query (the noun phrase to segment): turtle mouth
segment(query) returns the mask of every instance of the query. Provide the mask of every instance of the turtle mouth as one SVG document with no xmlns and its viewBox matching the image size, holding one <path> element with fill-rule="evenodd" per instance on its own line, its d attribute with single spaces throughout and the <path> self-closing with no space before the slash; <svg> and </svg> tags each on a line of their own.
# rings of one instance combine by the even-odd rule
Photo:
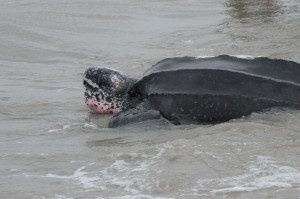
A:
<svg viewBox="0 0 300 199">
<path fill-rule="evenodd" d="M 121 111 L 121 109 L 119 105 L 113 102 L 108 102 L 104 100 L 99 99 L 99 97 L 97 96 L 91 95 L 89 91 L 86 91 L 84 97 L 85 95 L 85 103 L 92 111 L 92 112 L 96 113 L 107 114 L 112 114 L 117 113 Z"/>
<path fill-rule="evenodd" d="M 85 103 L 91 110 L 91 111 L 95 113 L 106 114 L 112 114 L 120 112 L 121 110 L 119 103 L 112 98 L 104 94 L 108 94 L 95 85 L 92 81 L 88 79 L 84 79 L 83 83 L 85 87 L 84 97 Z"/>
</svg>

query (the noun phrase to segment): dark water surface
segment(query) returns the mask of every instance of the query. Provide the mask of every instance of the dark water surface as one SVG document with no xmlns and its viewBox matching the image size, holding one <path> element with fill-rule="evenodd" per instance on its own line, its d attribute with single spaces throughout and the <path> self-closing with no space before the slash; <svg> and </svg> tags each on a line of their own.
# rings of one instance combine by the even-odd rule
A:
<svg viewBox="0 0 300 199">
<path fill-rule="evenodd" d="M 138 77 L 153 64 L 166 57 L 183 56 L 207 56 L 223 54 L 255 56 L 265 56 L 273 58 L 281 58 L 300 62 L 300 3 L 296 0 L 222 0 L 198 1 L 194 0 L 180 1 L 173 0 L 153 1 L 129 0 L 54 0 L 50 1 L 30 0 L 1 0 L 0 6 L 0 198 L 53 198 L 57 199 L 84 198 L 102 199 L 107 198 L 132 199 L 203 198 L 297 198 L 300 194 L 300 112 L 293 110 L 275 110 L 262 114 L 253 114 L 248 118 L 236 120 L 213 126 L 177 126 L 167 125 L 156 122 L 148 122 L 119 129 L 105 129 L 109 117 L 91 114 L 83 102 L 82 73 L 89 66 L 111 67 L 133 77 Z"/>
</svg>

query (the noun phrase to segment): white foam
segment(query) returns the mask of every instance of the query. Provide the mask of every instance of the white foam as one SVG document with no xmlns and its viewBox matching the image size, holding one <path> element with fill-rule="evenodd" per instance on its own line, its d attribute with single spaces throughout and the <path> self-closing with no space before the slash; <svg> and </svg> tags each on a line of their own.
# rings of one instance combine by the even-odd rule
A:
<svg viewBox="0 0 300 199">
<path fill-rule="evenodd" d="M 123 160 L 116 160 L 111 166 L 110 168 L 116 169 L 118 171 L 124 171 L 126 169 L 126 165 L 129 165 Z"/>
<path fill-rule="evenodd" d="M 173 199 L 175 198 L 160 197 L 151 196 L 149 195 L 140 194 L 136 195 L 127 195 L 116 197 L 110 197 L 110 199 Z"/>
<path fill-rule="evenodd" d="M 70 125 L 63 125 L 63 128 L 61 129 L 66 129 L 70 127 Z"/>
<path fill-rule="evenodd" d="M 63 129 L 51 129 L 46 132 L 50 133 L 55 132 L 62 130 Z"/>
<path fill-rule="evenodd" d="M 257 160 L 255 162 L 251 162 L 248 167 L 248 172 L 241 175 L 222 178 L 212 179 L 198 179 L 198 186 L 203 190 L 204 187 L 209 187 L 210 184 L 217 188 L 211 191 L 212 194 L 223 193 L 242 192 L 247 191 L 247 192 L 261 189 L 276 188 L 282 188 L 293 187 L 296 185 L 300 184 L 300 172 L 296 169 L 292 167 L 288 166 L 283 166 L 277 165 L 275 161 L 271 157 L 261 156 L 257 156 Z"/>
<path fill-rule="evenodd" d="M 220 192 L 225 193 L 238 192 L 249 191 L 253 191 L 258 189 L 255 187 L 238 186 L 237 186 L 236 187 L 228 188 L 220 189 L 211 191 L 213 192 L 211 193 L 222 193 Z"/>
<path fill-rule="evenodd" d="M 47 131 L 49 133 L 56 132 L 70 128 L 70 125 L 62 125 L 62 127 L 60 128 L 55 129 L 51 129 Z"/>
<path fill-rule="evenodd" d="M 22 155 L 26 156 L 27 155 L 32 155 L 29 153 L 23 153 L 19 152 L 21 153 L 16 153 L 16 155 Z"/>
<path fill-rule="evenodd" d="M 74 183 L 81 186 L 82 188 L 90 190 L 109 190 L 112 188 L 120 191 L 120 194 L 132 194 L 130 195 L 126 195 L 114 198 L 143 198 L 164 199 L 166 198 L 143 195 L 143 191 L 151 190 L 152 186 L 157 186 L 157 181 L 154 176 L 151 172 L 155 172 L 159 173 L 159 170 L 152 171 L 151 168 L 156 164 L 161 161 L 161 156 L 165 153 L 167 145 L 164 145 L 164 147 L 158 147 L 153 151 L 151 151 L 151 154 L 139 153 L 133 153 L 132 159 L 128 161 L 121 159 L 117 159 L 111 164 L 105 168 L 100 171 L 96 171 L 90 172 L 85 171 L 86 167 L 87 166 L 83 166 L 79 168 L 70 175 L 61 175 L 50 173 L 41 176 L 39 175 L 31 175 L 23 173 L 24 176 L 29 177 L 37 177 L 48 178 L 70 182 Z M 121 157 L 129 154 L 118 153 L 116 157 Z M 95 163 L 93 163 L 87 165 L 89 166 Z"/>
<path fill-rule="evenodd" d="M 54 199 L 74 199 L 71 197 L 67 197 L 63 195 L 55 194 L 54 197 Z"/>
<path fill-rule="evenodd" d="M 85 128 L 96 129 L 98 128 L 97 125 L 96 125 L 93 123 L 84 123 L 83 127 Z"/>
<path fill-rule="evenodd" d="M 188 45 L 194 44 L 194 41 L 192 40 L 185 40 L 182 42 Z"/>
<path fill-rule="evenodd" d="M 123 191 L 128 192 L 132 194 L 138 194 L 145 190 L 150 189 L 152 185 L 151 182 L 151 177 L 149 174 L 149 168 L 158 162 L 165 151 L 165 148 L 159 148 L 157 153 L 153 155 L 137 154 L 132 155 L 139 160 L 130 163 L 123 160 L 117 160 L 112 164 L 108 167 L 100 172 L 102 174 L 101 183 L 103 183 L 103 186 L 109 187 L 110 186 L 117 187 L 123 189 Z M 141 161 L 138 159 L 142 157 Z M 120 153 L 119 156 L 123 156 Z M 159 170 L 155 171 L 159 173 Z"/>
<path fill-rule="evenodd" d="M 86 176 L 87 172 L 81 171 L 85 169 L 85 166 L 82 167 L 78 168 L 74 173 L 73 175 L 68 176 L 52 174 L 50 173 L 45 176 L 45 177 L 50 178 L 52 178 L 64 180 L 71 180 L 75 181 L 79 184 L 84 188 L 93 188 L 97 187 L 95 181 L 99 180 L 99 177 L 88 177 L 87 174 Z"/>
<path fill-rule="evenodd" d="M 38 155 L 41 156 L 49 156 L 49 154 L 44 153 L 36 154 L 21 152 L 17 153 L 15 153 L 15 155 L 28 156 Z"/>
</svg>

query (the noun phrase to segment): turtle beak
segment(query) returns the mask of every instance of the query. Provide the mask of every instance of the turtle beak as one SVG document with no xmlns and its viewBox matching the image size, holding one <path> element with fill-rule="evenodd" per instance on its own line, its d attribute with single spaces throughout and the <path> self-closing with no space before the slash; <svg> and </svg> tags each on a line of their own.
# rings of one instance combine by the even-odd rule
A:
<svg viewBox="0 0 300 199">
<path fill-rule="evenodd" d="M 96 69 L 94 68 L 90 68 L 86 70 L 83 76 L 83 84 L 87 90 L 91 91 L 92 92 L 96 92 L 99 88 L 99 87 L 96 82 L 97 80 L 97 76 Z"/>
<path fill-rule="evenodd" d="M 84 81 L 85 79 L 94 80 L 93 82 L 97 82 L 95 81 L 97 77 L 97 75 L 96 70 L 97 72 L 96 68 L 88 68 L 84 73 L 83 78 L 84 76 Z"/>
</svg>

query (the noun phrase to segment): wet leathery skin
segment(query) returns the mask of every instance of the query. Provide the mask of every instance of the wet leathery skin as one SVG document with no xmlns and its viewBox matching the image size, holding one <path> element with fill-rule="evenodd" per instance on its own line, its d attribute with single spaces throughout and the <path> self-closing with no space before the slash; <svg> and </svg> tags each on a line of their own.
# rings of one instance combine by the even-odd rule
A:
<svg viewBox="0 0 300 199">
<path fill-rule="evenodd" d="M 175 71 L 163 71 L 159 73 L 154 73 L 147 76 L 141 81 L 135 84 L 139 86 L 138 91 L 145 97 L 146 97 L 152 94 L 192 94 L 203 95 L 207 94 L 212 95 L 219 95 L 228 96 L 232 95 L 243 96 L 254 99 L 260 99 L 258 98 L 267 99 L 273 101 L 285 101 L 289 102 L 300 103 L 300 84 L 286 81 L 281 81 L 277 79 L 266 78 L 261 76 L 257 76 L 229 70 L 211 69 L 182 69 Z M 178 78 L 179 74 L 181 78 Z"/>
<path fill-rule="evenodd" d="M 113 113 L 117 113 L 124 109 L 128 106 L 127 97 L 127 92 L 129 82 L 127 78 L 122 76 L 121 74 L 115 71 L 103 68 L 88 68 L 84 74 L 83 83 L 85 87 L 85 102 L 87 105 L 93 112 L 106 114 Z"/>
<path fill-rule="evenodd" d="M 160 111 L 163 116 L 174 124 L 199 124 L 208 123 L 212 124 L 226 121 L 248 115 L 254 112 L 260 112 L 275 107 L 284 107 L 300 109 L 300 64 L 295 62 L 279 59 L 271 59 L 263 57 L 250 59 L 237 58 L 231 56 L 223 55 L 218 57 L 202 58 L 186 57 L 168 58 L 159 62 L 146 71 L 141 79 L 133 86 L 129 92 L 131 96 L 140 96 L 140 98 L 149 100 L 153 108 Z"/>
<path fill-rule="evenodd" d="M 300 103 L 296 103 L 287 101 L 278 101 L 260 98 L 255 99 L 237 95 L 200 94 L 174 93 L 165 93 L 163 94 L 152 94 L 148 96 L 148 100 L 153 104 L 153 108 L 159 110 L 163 117 L 175 124 L 214 124 L 225 122 L 231 119 L 238 118 L 249 115 L 253 112 L 259 112 L 275 107 L 287 107 L 300 109 Z"/>
<path fill-rule="evenodd" d="M 88 69 L 85 74 L 84 80 L 84 84 L 86 88 L 86 103 L 93 110 L 100 113 L 119 113 L 111 119 L 110 127 L 122 126 L 126 124 L 148 120 L 157 119 L 161 115 L 174 124 L 214 124 L 249 115 L 254 112 L 259 112 L 267 110 L 274 107 L 283 107 L 300 109 L 300 64 L 292 61 L 265 58 L 265 57 L 246 59 L 225 55 L 215 57 L 205 58 L 184 57 L 168 58 L 159 62 L 146 71 L 143 77 L 138 81 L 132 81 L 129 85 L 128 79 L 117 72 L 107 69 Z"/>
</svg>

